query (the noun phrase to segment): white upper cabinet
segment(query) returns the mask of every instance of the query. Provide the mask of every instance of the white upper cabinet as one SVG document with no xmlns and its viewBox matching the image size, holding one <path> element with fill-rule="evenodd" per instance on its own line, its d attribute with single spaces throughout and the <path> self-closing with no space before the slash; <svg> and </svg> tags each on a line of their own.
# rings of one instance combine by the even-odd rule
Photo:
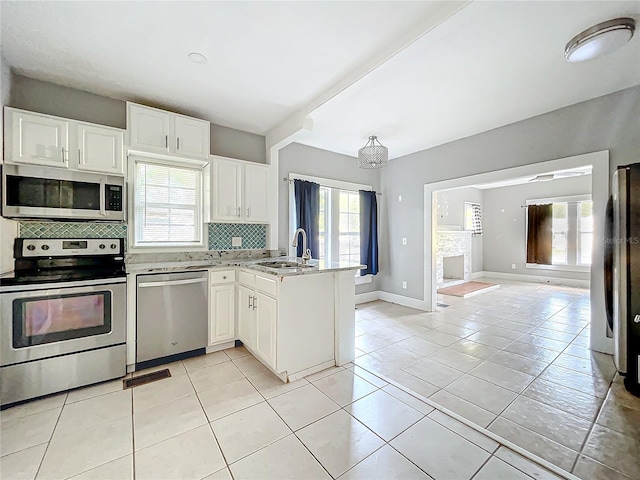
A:
<svg viewBox="0 0 640 480">
<path fill-rule="evenodd" d="M 19 163 L 67 167 L 69 156 L 69 120 L 5 107 L 5 141 L 10 144 L 6 146 L 6 151 L 10 156 L 5 155 L 5 161 L 9 163 Z"/>
<path fill-rule="evenodd" d="M 77 151 L 78 159 L 78 169 L 120 175 L 124 174 L 123 163 L 123 130 L 112 128 L 79 123 L 77 126 L 77 135 L 78 147 Z"/>
<path fill-rule="evenodd" d="M 269 168 L 265 166 L 257 166 L 246 164 L 244 166 L 244 183 L 243 187 L 244 199 L 244 213 L 246 221 L 269 221 L 268 200 L 269 197 L 268 192 Z"/>
<path fill-rule="evenodd" d="M 170 124 L 172 115 L 168 112 L 153 108 L 135 104 L 127 103 L 127 126 L 129 133 L 129 143 L 130 147 L 148 151 L 164 153 L 169 153 Z"/>
<path fill-rule="evenodd" d="M 242 167 L 240 163 L 231 160 L 215 159 L 213 162 L 213 170 L 212 207 L 211 209 L 212 219 L 219 220 L 225 220 L 240 221 L 242 213 L 241 208 L 241 179 Z"/>
<path fill-rule="evenodd" d="M 50 166 L 118 175 L 124 175 L 123 149 L 124 139 L 124 131 L 119 129 L 5 107 L 5 138 L 8 142 L 5 151 L 5 162 Z"/>
<path fill-rule="evenodd" d="M 183 116 L 181 115 L 175 115 L 175 130 L 176 152 L 183 155 L 200 158 L 208 158 L 210 149 L 210 123 L 206 121 Z"/>
<path fill-rule="evenodd" d="M 253 165 L 247 162 L 220 157 L 212 157 L 213 174 L 212 179 L 212 196 L 211 221 L 232 221 L 246 223 L 264 223 L 270 221 L 268 195 L 269 167 L 265 165 Z"/>
<path fill-rule="evenodd" d="M 133 149 L 174 155 L 184 157 L 203 159 L 208 159 L 210 147 L 210 123 L 206 121 L 172 113 L 158 109 L 132 103 L 127 103 L 127 126 L 129 133 L 129 146 Z"/>
</svg>

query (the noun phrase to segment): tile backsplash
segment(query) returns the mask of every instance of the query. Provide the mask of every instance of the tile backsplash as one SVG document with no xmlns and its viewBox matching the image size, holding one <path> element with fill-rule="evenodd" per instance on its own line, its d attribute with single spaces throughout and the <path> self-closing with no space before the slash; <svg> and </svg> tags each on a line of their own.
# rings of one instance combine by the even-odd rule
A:
<svg viewBox="0 0 640 480">
<path fill-rule="evenodd" d="M 119 223 L 75 222 L 54 222 L 20 221 L 18 236 L 22 238 L 127 238 L 127 225 Z M 266 249 L 267 226 L 260 224 L 239 224 L 213 223 L 208 225 L 208 244 L 209 250 Z M 242 247 L 232 247 L 232 237 L 242 237 Z"/>
<path fill-rule="evenodd" d="M 127 228 L 126 224 L 118 223 L 77 222 L 42 222 L 20 221 L 18 236 L 22 238 L 127 238 Z"/>
<path fill-rule="evenodd" d="M 224 223 L 213 223 L 208 225 L 209 250 L 215 250 L 250 249 L 266 249 L 267 226 L 262 224 L 246 224 Z M 238 247 L 232 246 L 232 237 L 242 237 L 242 246 Z"/>
</svg>

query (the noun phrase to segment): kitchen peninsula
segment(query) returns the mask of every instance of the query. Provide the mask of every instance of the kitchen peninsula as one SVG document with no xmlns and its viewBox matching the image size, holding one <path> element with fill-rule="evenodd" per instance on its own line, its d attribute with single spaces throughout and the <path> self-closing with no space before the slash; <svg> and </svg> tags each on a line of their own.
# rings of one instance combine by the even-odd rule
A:
<svg viewBox="0 0 640 480">
<path fill-rule="evenodd" d="M 129 290 L 128 301 L 130 308 L 127 345 L 127 362 L 129 371 L 135 369 L 136 360 L 135 289 L 137 275 L 158 273 L 208 271 L 209 311 L 209 333 L 206 351 L 210 353 L 233 346 L 237 339 L 259 360 L 285 383 L 336 365 L 343 365 L 354 360 L 354 327 L 355 295 L 354 274 L 364 266 L 349 262 L 331 262 L 311 260 L 306 264 L 293 257 L 269 257 L 269 251 L 244 251 L 236 258 L 232 252 L 219 253 L 201 252 L 166 254 L 134 254 L 127 256 L 127 269 Z"/>
</svg>

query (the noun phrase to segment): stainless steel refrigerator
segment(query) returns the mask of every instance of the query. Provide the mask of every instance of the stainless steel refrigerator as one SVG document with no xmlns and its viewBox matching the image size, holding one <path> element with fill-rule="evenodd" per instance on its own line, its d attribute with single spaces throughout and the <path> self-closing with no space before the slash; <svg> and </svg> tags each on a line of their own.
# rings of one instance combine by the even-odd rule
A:
<svg viewBox="0 0 640 480">
<path fill-rule="evenodd" d="M 625 376 L 625 387 L 632 393 L 640 396 L 640 380 L 639 376 L 640 366 L 640 163 L 618 167 L 612 176 L 611 195 L 607 206 L 605 240 L 605 293 L 607 310 L 608 332 L 615 342 L 614 360 L 618 371 Z"/>
</svg>

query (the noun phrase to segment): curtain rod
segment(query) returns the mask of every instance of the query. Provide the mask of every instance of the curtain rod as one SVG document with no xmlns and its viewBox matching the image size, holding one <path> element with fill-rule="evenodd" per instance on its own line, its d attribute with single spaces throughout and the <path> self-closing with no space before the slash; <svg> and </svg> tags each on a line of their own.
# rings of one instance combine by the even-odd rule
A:
<svg viewBox="0 0 640 480">
<path fill-rule="evenodd" d="M 282 180 L 286 182 L 292 183 L 295 181 L 292 179 L 290 179 L 286 177 L 285 176 Z M 379 192 L 376 192 L 377 197 L 378 196 L 382 196 L 383 194 Z M 332 187 L 325 187 L 328 188 L 334 188 Z M 322 185 L 320 186 L 325 186 L 323 185 Z"/>
<path fill-rule="evenodd" d="M 540 203 L 535 203 L 528 205 L 521 205 L 520 208 L 526 208 L 531 205 L 551 205 L 555 203 L 564 203 L 569 205 L 570 204 L 575 204 L 582 203 L 590 200 L 584 200 L 582 201 L 560 202 Z"/>
</svg>

